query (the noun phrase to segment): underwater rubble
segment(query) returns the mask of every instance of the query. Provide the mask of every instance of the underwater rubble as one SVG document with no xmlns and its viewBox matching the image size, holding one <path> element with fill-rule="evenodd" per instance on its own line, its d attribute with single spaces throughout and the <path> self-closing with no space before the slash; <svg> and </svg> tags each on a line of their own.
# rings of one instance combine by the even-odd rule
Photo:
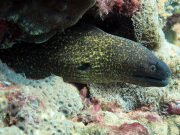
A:
<svg viewBox="0 0 180 135">
<path fill-rule="evenodd" d="M 132 0 L 129 4 L 128 2 L 123 5 L 124 0 L 98 0 L 96 4 L 80 21 L 80 23 L 95 11 L 105 23 L 109 14 L 113 16 L 113 7 L 121 9 L 119 12 L 130 20 L 134 29 L 132 30 L 135 34 L 111 31 L 112 34 L 121 35 L 126 35 L 136 41 L 142 43 L 148 48 L 152 50 L 154 54 L 166 62 L 172 70 L 172 76 L 169 85 L 165 87 L 144 87 L 126 83 L 102 84 L 94 84 L 82 85 L 82 87 L 77 87 L 76 84 L 64 82 L 62 77 L 52 75 L 43 79 L 35 80 L 26 78 L 25 75 L 16 73 L 5 64 L 0 61 L 0 135 L 179 135 L 180 131 L 180 49 L 177 37 L 173 43 L 169 43 L 166 39 L 163 31 L 169 17 L 173 14 L 178 14 L 180 9 L 180 3 L 175 0 L 157 0 Z M 55 26 L 60 26 L 61 23 L 65 25 L 60 30 L 65 29 L 76 23 L 89 8 L 93 6 L 94 0 L 88 0 L 86 7 L 74 17 L 67 19 L 68 22 L 61 22 L 53 25 L 43 24 L 48 27 L 40 28 L 41 22 L 30 22 L 34 28 L 29 30 L 37 30 L 43 32 L 37 34 L 48 33 Z M 49 36 L 45 34 L 44 39 L 33 37 L 38 33 L 29 31 L 24 24 L 20 21 L 22 27 L 25 31 L 27 37 L 30 35 L 34 42 L 45 42 Z M 97 22 L 90 20 L 99 27 L 106 28 L 96 17 Z M 9 41 L 1 46 L 4 49 L 13 46 Z M 60 2 L 61 10 L 65 10 L 68 8 Z M 24 17 L 28 14 L 22 13 L 23 17 L 19 19 L 26 19 L 32 21 L 31 19 Z M 50 12 L 45 10 L 48 6 L 48 0 L 47 5 L 43 5 L 44 13 Z M 23 41 L 32 41 L 27 38 L 20 37 Z M 8 3 L 0 2 L 2 7 Z M 104 30 L 108 32 L 111 27 Z M 40 1 L 35 4 L 43 4 Z M 129 12 L 123 13 L 129 9 Z M 0 24 L 0 32 L 1 30 L 1 22 Z M 62 2 L 68 2 L 66 0 Z"/>
</svg>

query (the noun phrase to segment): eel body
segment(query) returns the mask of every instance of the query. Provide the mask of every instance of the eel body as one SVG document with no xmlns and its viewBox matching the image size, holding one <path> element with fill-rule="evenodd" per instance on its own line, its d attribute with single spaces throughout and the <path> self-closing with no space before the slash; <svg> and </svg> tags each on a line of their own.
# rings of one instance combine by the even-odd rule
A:
<svg viewBox="0 0 180 135">
<path fill-rule="evenodd" d="M 77 26 L 67 30 L 62 34 L 57 34 L 51 39 L 47 42 L 39 45 L 35 44 L 28 45 L 24 44 L 18 44 L 9 49 L 0 50 L 0 59 L 10 67 L 18 73 L 25 73 L 26 77 L 31 78 L 41 78 L 46 77 L 52 74 L 62 76 L 64 80 L 69 82 L 84 83 L 102 83 L 121 82 L 125 82 L 143 86 L 153 86 L 162 87 L 168 85 L 168 79 L 171 73 L 169 68 L 164 62 L 159 59 L 150 51 L 144 47 L 140 44 L 130 40 L 116 36 L 108 34 L 101 30 L 95 27 L 89 26 Z"/>
</svg>

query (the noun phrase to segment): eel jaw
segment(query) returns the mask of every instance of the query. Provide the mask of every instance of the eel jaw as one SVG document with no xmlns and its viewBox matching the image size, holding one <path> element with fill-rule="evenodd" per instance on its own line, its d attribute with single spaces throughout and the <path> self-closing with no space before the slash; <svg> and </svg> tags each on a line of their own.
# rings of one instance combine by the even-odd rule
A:
<svg viewBox="0 0 180 135">
<path fill-rule="evenodd" d="M 136 75 L 132 77 L 134 78 L 133 79 L 137 81 L 147 87 L 155 86 L 156 87 L 164 87 L 168 85 L 169 81 L 169 77 L 167 78 L 160 78 L 148 76 L 144 76 Z"/>
<path fill-rule="evenodd" d="M 155 61 L 154 64 L 149 64 L 149 66 L 145 66 L 147 67 L 143 69 L 145 70 L 140 69 L 135 72 L 132 76 L 133 80 L 138 84 L 142 86 L 151 87 L 164 87 L 168 85 L 170 79 L 169 79 L 171 76 L 171 71 L 167 64 L 161 60 L 157 59 L 153 60 Z M 154 69 L 153 71 L 152 69 L 152 65 Z"/>
</svg>

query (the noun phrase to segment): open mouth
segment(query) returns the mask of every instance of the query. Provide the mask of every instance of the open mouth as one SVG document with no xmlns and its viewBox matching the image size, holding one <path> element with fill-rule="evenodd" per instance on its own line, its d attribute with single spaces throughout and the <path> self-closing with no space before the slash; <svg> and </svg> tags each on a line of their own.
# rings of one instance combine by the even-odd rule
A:
<svg viewBox="0 0 180 135">
<path fill-rule="evenodd" d="M 168 85 L 169 81 L 169 78 L 162 78 L 158 77 L 144 76 L 136 75 L 132 77 L 140 81 L 141 81 L 150 86 L 163 87 L 167 85 Z"/>
</svg>

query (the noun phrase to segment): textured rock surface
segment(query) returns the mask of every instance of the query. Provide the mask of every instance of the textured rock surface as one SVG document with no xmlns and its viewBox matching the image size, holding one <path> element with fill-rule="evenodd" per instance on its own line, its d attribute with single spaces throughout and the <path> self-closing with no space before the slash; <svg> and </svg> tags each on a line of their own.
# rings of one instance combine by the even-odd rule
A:
<svg viewBox="0 0 180 135">
<path fill-rule="evenodd" d="M 147 47 L 151 49 L 155 49 L 160 48 L 163 38 L 163 33 L 161 29 L 162 26 L 161 25 L 159 21 L 158 10 L 157 4 L 156 0 L 142 0 L 141 2 L 141 6 L 140 10 L 133 15 L 132 19 L 134 27 L 135 33 L 135 34 L 137 41 L 143 44 Z"/>
<path fill-rule="evenodd" d="M 173 44 L 169 43 L 168 42 L 164 40 L 163 44 L 162 42 L 163 45 L 159 50 L 155 52 L 158 57 L 159 57 L 167 63 L 171 69 L 173 73 L 173 77 L 174 76 L 178 78 L 180 77 L 180 48 L 177 46 Z"/>
<path fill-rule="evenodd" d="M 26 1 L 18 0 L 14 1 L 8 0 L 6 1 L 1 1 L 0 4 L 0 23 L 1 21 L 2 20 L 6 20 L 10 22 L 15 23 L 21 30 L 21 36 L 13 40 L 21 39 L 28 42 L 34 42 L 39 43 L 47 41 L 50 38 L 58 31 L 61 32 L 68 27 L 69 27 L 75 24 L 90 7 L 92 7 L 95 2 L 95 0 L 65 0 L 61 1 L 55 0 L 50 1 L 46 0 L 47 1 L 40 0 Z M 8 41 L 8 37 L 2 37 L 3 39 L 0 38 L 0 44 L 1 42 L 0 48 L 5 48 L 10 47 L 9 42 L 13 42 L 12 41 Z M 0 28 L 0 32 L 6 34 L 9 33 L 8 29 L 6 30 Z M 17 33 L 16 31 L 12 36 L 16 35 Z M 11 30 L 12 28 L 13 27 L 8 28 Z M 5 43 L 2 42 L 5 41 Z"/>
<path fill-rule="evenodd" d="M 162 24 L 163 25 L 165 25 L 168 17 L 170 17 L 174 15 L 175 14 L 179 14 L 180 12 L 180 1 L 176 0 L 159 0 L 157 1 L 158 7 L 159 16 Z"/>
<path fill-rule="evenodd" d="M 108 101 L 113 102 L 111 101 L 117 102 L 123 107 L 125 111 L 128 111 L 134 109 L 139 106 L 142 105 L 144 105 L 156 103 L 160 102 L 161 98 L 161 97 L 165 91 L 165 89 L 163 88 L 146 88 L 133 85 L 127 85 L 123 87 L 123 86 L 119 84 L 105 85 L 101 85 L 93 84 L 92 86 L 91 84 L 91 89 L 90 89 L 92 96 L 99 98 L 102 98 Z"/>
<path fill-rule="evenodd" d="M 3 122 L 1 127 L 4 125 L 15 125 L 26 133 L 31 134 L 36 134 L 38 131 L 40 135 L 45 134 L 49 135 L 54 133 L 57 134 L 63 133 L 63 134 L 75 132 L 73 128 L 74 124 L 70 121 L 66 120 L 64 116 L 71 117 L 79 113 L 83 106 L 81 99 L 76 88 L 70 84 L 64 83 L 62 79 L 58 77 L 53 76 L 42 80 L 35 81 L 27 79 L 20 75 L 16 75 L 16 74 L 9 70 L 4 68 L 1 63 L 1 69 L 6 76 L 1 73 L 1 85 L 0 90 L 1 94 L 0 98 L 1 110 L 1 121 L 5 121 Z M 7 83 L 10 85 L 6 85 L 7 82 L 3 82 L 9 78 L 11 81 L 11 83 Z M 16 82 L 16 85 L 12 84 Z M 4 132 L 4 130 L 1 131 Z M 11 129 L 14 130 L 16 129 Z"/>
<path fill-rule="evenodd" d="M 0 128 L 0 134 L 3 135 L 25 135 L 20 129 L 14 126 L 10 127 L 4 128 Z"/>
<path fill-rule="evenodd" d="M 47 105 L 45 106 L 50 106 L 55 110 L 63 113 L 67 116 L 71 116 L 71 115 L 75 114 L 82 109 L 83 105 L 77 90 L 75 87 L 69 84 L 64 83 L 62 79 L 58 77 L 54 76 L 40 80 L 35 81 L 31 80 L 29 80 L 20 75 L 15 75 L 15 73 L 13 71 L 7 70 L 4 69 L 3 74 L 6 74 L 9 79 L 13 82 L 20 86 L 23 91 L 23 96 L 28 97 L 26 96 L 35 97 L 33 98 L 38 97 L 39 100 L 44 102 L 42 103 Z M 4 68 L 3 65 L 0 69 Z M 12 77 L 13 75 L 14 77 L 14 78 Z M 19 91 L 14 91 L 17 92 Z"/>
</svg>

